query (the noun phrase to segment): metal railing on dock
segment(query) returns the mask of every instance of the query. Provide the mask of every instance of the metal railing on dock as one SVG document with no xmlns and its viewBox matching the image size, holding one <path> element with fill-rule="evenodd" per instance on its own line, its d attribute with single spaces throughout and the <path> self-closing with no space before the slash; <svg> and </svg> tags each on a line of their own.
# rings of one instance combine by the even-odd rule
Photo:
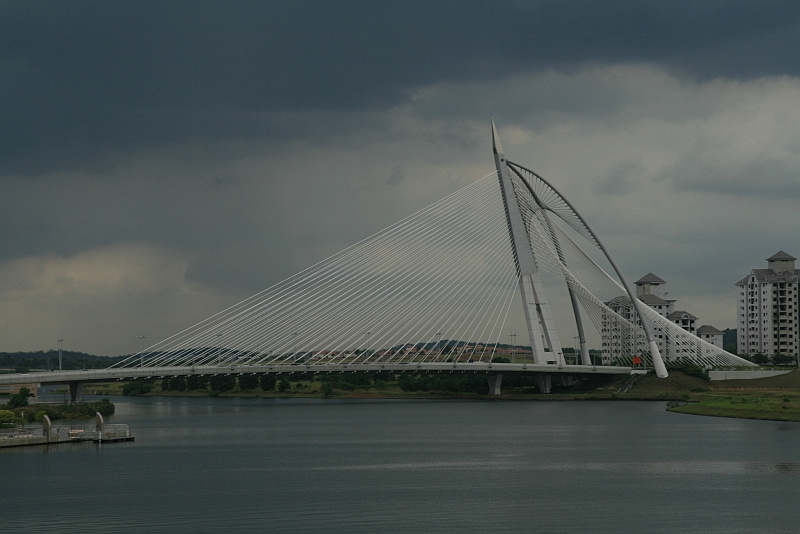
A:
<svg viewBox="0 0 800 534">
<path fill-rule="evenodd" d="M 127 424 L 105 424 L 101 414 L 96 412 L 96 425 L 52 425 L 49 419 L 45 414 L 42 427 L 24 426 L 0 431 L 0 447 L 9 447 L 33 445 L 43 445 L 79 441 L 92 441 L 98 443 L 120 441 L 130 441 L 134 439 Z"/>
</svg>

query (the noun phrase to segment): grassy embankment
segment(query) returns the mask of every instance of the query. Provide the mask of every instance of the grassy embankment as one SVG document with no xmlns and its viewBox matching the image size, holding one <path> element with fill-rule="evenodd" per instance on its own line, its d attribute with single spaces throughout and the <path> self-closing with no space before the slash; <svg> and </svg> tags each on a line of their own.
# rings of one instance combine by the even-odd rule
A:
<svg viewBox="0 0 800 534">
<path fill-rule="evenodd" d="M 670 401 L 668 410 L 679 413 L 712 416 L 800 422 L 800 371 L 795 370 L 788 374 L 770 378 L 747 380 L 707 381 L 701 378 L 687 375 L 680 371 L 672 371 L 667 379 L 659 379 L 652 374 L 631 377 L 632 385 L 624 394 L 624 381 L 614 383 L 587 393 L 579 398 L 588 399 L 634 400 L 655 400 Z M 578 398 L 573 394 L 569 398 Z"/>
<path fill-rule="evenodd" d="M 747 380 L 707 381 L 700 378 L 686 375 L 679 371 L 672 371 L 667 379 L 659 379 L 652 375 L 636 377 L 629 393 L 613 393 L 610 398 L 622 399 L 659 400 L 671 401 L 668 410 L 680 413 L 711 416 L 787 421 L 800 421 L 800 371 L 795 370 L 788 374 L 770 378 Z M 587 398 L 596 395 L 592 392 Z"/>
<path fill-rule="evenodd" d="M 673 406 L 668 409 L 681 413 L 712 416 L 800 422 L 800 371 L 796 370 L 788 374 L 770 378 L 750 380 L 733 380 L 708 382 L 709 391 L 688 394 L 692 403 Z"/>
</svg>

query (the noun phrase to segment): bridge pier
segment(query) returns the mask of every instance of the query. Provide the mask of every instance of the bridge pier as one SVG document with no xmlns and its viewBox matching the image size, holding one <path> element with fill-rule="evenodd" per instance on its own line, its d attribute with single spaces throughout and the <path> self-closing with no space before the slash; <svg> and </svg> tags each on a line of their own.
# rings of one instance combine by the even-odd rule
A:
<svg viewBox="0 0 800 534">
<path fill-rule="evenodd" d="M 538 387 L 540 393 L 550 393 L 552 385 L 552 378 L 550 374 L 540 374 L 535 376 L 536 383 Z"/>
<path fill-rule="evenodd" d="M 501 386 L 503 375 L 501 374 L 496 374 L 494 375 L 489 375 L 487 376 L 489 388 L 489 395 L 501 395 Z"/>
<path fill-rule="evenodd" d="M 71 402 L 82 402 L 83 392 L 83 388 L 84 382 L 71 382 L 69 383 Z"/>
</svg>

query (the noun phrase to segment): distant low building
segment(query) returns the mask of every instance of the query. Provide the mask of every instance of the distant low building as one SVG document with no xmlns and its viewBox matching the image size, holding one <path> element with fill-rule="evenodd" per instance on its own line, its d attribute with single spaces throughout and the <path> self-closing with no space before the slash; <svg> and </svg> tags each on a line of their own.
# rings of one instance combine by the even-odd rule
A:
<svg viewBox="0 0 800 534">
<path fill-rule="evenodd" d="M 723 343 L 723 338 L 724 332 L 710 325 L 703 325 L 697 328 L 696 335 L 705 341 L 719 348 L 724 348 Z"/>
</svg>

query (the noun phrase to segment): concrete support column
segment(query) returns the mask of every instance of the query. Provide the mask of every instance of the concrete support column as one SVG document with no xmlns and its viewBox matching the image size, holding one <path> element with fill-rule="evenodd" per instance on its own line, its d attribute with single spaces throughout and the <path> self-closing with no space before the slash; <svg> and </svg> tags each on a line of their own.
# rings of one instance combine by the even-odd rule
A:
<svg viewBox="0 0 800 534">
<path fill-rule="evenodd" d="M 74 402 L 82 402 L 83 390 L 83 382 L 69 382 L 71 401 Z"/>
<path fill-rule="evenodd" d="M 50 418 L 45 414 L 43 417 L 43 429 L 46 439 L 46 443 L 51 443 L 52 428 L 52 424 Z"/>
<path fill-rule="evenodd" d="M 535 379 L 540 393 L 551 393 L 552 380 L 551 375 L 547 374 L 543 374 L 541 375 L 536 375 Z"/>
<path fill-rule="evenodd" d="M 501 395 L 501 386 L 503 375 L 501 374 L 497 374 L 495 375 L 491 375 L 487 376 L 489 388 L 489 395 Z"/>
</svg>

